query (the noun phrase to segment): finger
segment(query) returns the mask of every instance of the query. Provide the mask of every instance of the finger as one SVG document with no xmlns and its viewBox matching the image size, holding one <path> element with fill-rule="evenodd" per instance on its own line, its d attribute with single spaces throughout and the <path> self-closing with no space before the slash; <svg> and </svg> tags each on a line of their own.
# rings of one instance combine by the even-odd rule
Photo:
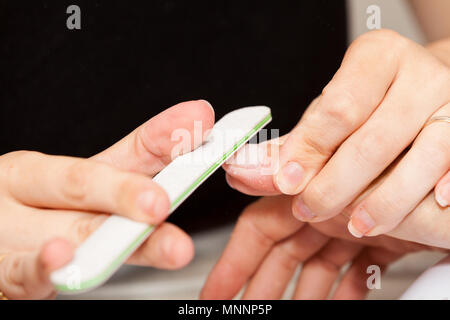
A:
<svg viewBox="0 0 450 320">
<path fill-rule="evenodd" d="M 149 175 L 153 175 L 163 169 L 166 165 L 172 161 L 174 156 L 180 154 L 177 152 L 187 152 L 201 145 L 207 133 L 214 125 L 214 111 L 210 104 L 204 100 L 198 100 L 179 103 L 152 118 L 121 140 L 109 148 L 95 156 L 93 158 L 113 165 L 120 169 L 142 173 Z"/>
<path fill-rule="evenodd" d="M 448 227 L 450 224 L 450 207 L 443 208 L 436 203 L 435 198 L 431 191 L 412 212 L 407 215 L 404 219 L 395 229 L 388 233 L 389 235 L 400 239 L 407 240 L 400 243 L 415 244 L 420 243 L 429 246 L 450 249 L 450 232 L 448 232 Z M 372 240 L 383 236 L 372 238 L 366 238 L 358 239 L 359 241 L 367 239 Z M 424 247 L 421 249 L 430 249 L 425 247 Z"/>
<path fill-rule="evenodd" d="M 450 168 L 450 127 L 447 123 L 439 122 L 434 122 L 425 127 L 415 141 L 412 147 L 384 181 L 355 208 L 348 226 L 351 233 L 357 237 L 378 235 L 392 230 L 403 220 L 406 215 L 412 211 L 433 188 L 437 182 Z M 450 114 L 450 103 L 435 114 Z"/>
<path fill-rule="evenodd" d="M 104 214 L 81 212 L 66 210 L 45 210 L 30 208 L 21 211 L 21 215 L 26 221 L 21 228 L 21 233 L 28 236 L 18 238 L 15 226 L 17 222 L 12 215 L 6 219 L 6 224 L 0 225 L 0 252 L 4 247 L 16 251 L 36 251 L 50 239 L 63 237 L 75 246 L 81 245 L 110 215 Z M 184 231 L 169 223 L 161 223 L 150 236 L 130 258 L 127 263 L 167 269 L 177 269 L 187 264 L 192 259 L 194 252 L 192 240 Z"/>
<path fill-rule="evenodd" d="M 372 247 L 364 249 L 354 260 L 351 266 L 345 273 L 332 297 L 335 300 L 360 300 L 365 298 L 369 290 L 368 281 L 372 271 L 367 267 L 372 266 L 378 267 L 381 273 L 385 271 L 388 265 L 402 256 L 402 253 L 394 253 L 388 250 L 381 248 Z"/>
<path fill-rule="evenodd" d="M 151 224 L 156 224 L 162 221 L 167 217 L 170 206 L 169 200 L 164 190 L 149 178 L 143 175 L 119 170 L 110 165 L 96 161 L 70 157 L 50 156 L 34 152 L 23 152 L 10 158 L 11 162 L 8 179 L 9 192 L 20 202 L 30 206 L 48 208 L 84 210 L 88 211 L 113 213 Z"/>
<path fill-rule="evenodd" d="M 256 300 L 267 299 L 281 299 L 288 284 L 300 263 L 306 260 L 326 244 L 329 238 L 309 226 L 305 226 L 296 233 L 288 238 L 276 244 L 267 255 L 255 274 L 250 281 L 248 286 L 243 296 L 243 299 L 252 299 Z"/>
<path fill-rule="evenodd" d="M 371 114 L 382 100 L 395 77 L 399 61 L 398 57 L 404 41 L 397 35 L 390 31 L 382 30 L 365 34 L 353 43 L 347 51 L 341 66 L 333 78 L 323 91 L 322 95 L 310 106 L 298 125 L 292 131 L 280 151 L 280 169 L 275 176 L 275 184 L 282 193 L 291 195 L 300 193 L 312 178 L 323 166 L 340 144 L 368 119 Z M 384 68 L 379 68 L 380 64 Z"/>
<path fill-rule="evenodd" d="M 176 226 L 170 223 L 163 223 L 150 236 L 133 254 L 126 263 L 138 265 L 151 266 L 156 268 L 173 270 L 181 268 L 187 265 L 194 257 L 194 247 L 192 239 L 182 230 Z"/>
<path fill-rule="evenodd" d="M 278 165 L 279 156 L 279 149 L 288 136 L 282 136 L 282 137 L 263 142 L 259 144 L 247 144 L 236 152 L 237 153 L 222 166 L 227 173 L 227 181 L 233 183 L 230 186 L 244 193 L 255 195 L 277 195 L 281 193 L 275 186 L 273 182 L 273 175 Z"/>
<path fill-rule="evenodd" d="M 339 275 L 341 268 L 355 257 L 361 249 L 362 245 L 344 240 L 334 239 L 318 252 L 303 264 L 296 289 L 292 299 L 301 300 L 320 300 L 327 299 L 331 291 L 333 286 Z"/>
<path fill-rule="evenodd" d="M 10 299 L 43 299 L 48 298 L 54 295 L 54 290 L 49 278 L 50 273 L 68 263 L 73 258 L 73 249 L 67 241 L 60 239 L 56 239 L 49 242 L 43 246 L 39 253 L 15 253 L 8 255 L 0 264 L 0 290 Z"/>
<path fill-rule="evenodd" d="M 202 290 L 201 295 L 201 299 L 229 299 L 235 296 L 251 276 L 256 270 L 265 256 L 276 242 L 288 237 L 298 231 L 304 224 L 292 217 L 288 197 L 282 196 L 277 197 L 263 198 L 247 207 L 239 219 L 231 237 L 220 259 L 211 272 Z"/>
<path fill-rule="evenodd" d="M 297 217 L 310 221 L 323 221 L 339 213 L 348 205 L 408 147 L 423 127 L 429 117 L 448 101 L 450 89 L 450 74 L 432 57 L 417 53 L 403 60 L 401 68 L 402 72 L 397 76 L 388 93 L 381 104 L 366 122 L 344 142 L 318 174 L 313 178 L 305 189 L 301 196 L 297 197 Z M 418 57 L 422 59 L 426 69 L 418 68 L 415 62 Z M 410 48 L 413 53 L 415 48 Z"/>
<path fill-rule="evenodd" d="M 242 193 L 253 196 L 269 196 L 276 195 L 277 191 L 266 190 L 262 189 L 258 189 L 259 185 L 255 185 L 255 187 L 252 186 L 244 183 L 240 180 L 235 178 L 231 174 L 227 173 L 225 177 L 228 184 L 231 188 L 236 190 Z M 270 184 L 272 179 L 270 176 L 269 178 Z"/>
<path fill-rule="evenodd" d="M 435 191 L 435 198 L 441 207 L 448 207 L 450 204 L 450 171 L 448 171 L 445 176 L 441 179 L 440 180 L 436 186 Z"/>
</svg>

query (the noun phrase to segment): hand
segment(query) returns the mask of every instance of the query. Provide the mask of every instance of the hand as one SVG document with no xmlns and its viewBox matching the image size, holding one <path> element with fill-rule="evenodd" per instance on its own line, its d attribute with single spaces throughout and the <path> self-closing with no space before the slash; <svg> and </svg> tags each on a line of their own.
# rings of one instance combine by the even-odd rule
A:
<svg viewBox="0 0 450 320">
<path fill-rule="evenodd" d="M 55 293 L 49 280 L 49 273 L 63 266 L 72 259 L 75 246 L 81 243 L 112 213 L 152 224 L 160 224 L 146 242 L 129 258 L 128 263 L 168 269 L 181 268 L 193 258 L 193 244 L 188 235 L 172 224 L 163 222 L 168 215 L 170 204 L 167 195 L 151 178 L 171 161 L 171 149 L 180 142 L 171 140 L 171 132 L 176 129 L 185 129 L 193 135 L 195 121 L 202 121 L 202 133 L 213 127 L 214 113 L 209 103 L 202 101 L 193 101 L 179 104 L 154 117 L 113 146 L 90 159 L 45 155 L 40 153 L 27 151 L 13 152 L 0 157 L 0 255 L 7 254 L 0 264 L 0 289 L 9 299 L 40 299 L 53 297 Z M 191 149 L 203 142 L 192 140 Z"/>
<path fill-rule="evenodd" d="M 420 202 L 436 186 L 436 198 L 443 207 L 450 203 L 450 127 L 448 123 L 436 122 L 426 125 L 427 121 L 433 116 L 450 116 L 450 69 L 441 58 L 444 51 L 437 51 L 436 46 L 426 49 L 391 31 L 383 30 L 365 34 L 355 41 L 348 50 L 340 68 L 320 96 L 310 106 L 297 126 L 291 132 L 280 150 L 280 170 L 275 173 L 273 181 L 268 177 L 256 176 L 254 171 L 244 173 L 245 168 L 237 166 L 226 166 L 229 181 L 237 187 L 253 194 L 294 194 L 292 207 L 294 215 L 302 221 L 319 222 L 332 218 L 341 212 L 404 151 L 405 155 L 386 179 L 371 192 L 354 210 L 349 225 L 350 232 L 357 237 L 384 234 L 394 229 Z"/>
<path fill-rule="evenodd" d="M 291 213 L 291 197 L 287 196 L 265 197 L 252 204 L 244 210 L 221 257 L 209 276 L 201 293 L 201 299 L 231 299 L 248 283 L 243 295 L 243 299 L 281 299 L 299 264 L 303 264 L 293 297 L 295 299 L 326 299 L 330 296 L 334 299 L 363 299 L 368 292 L 367 281 L 367 266 L 376 265 L 383 271 L 392 262 L 408 253 L 424 249 L 431 250 L 435 248 L 407 241 L 412 237 L 417 237 L 417 228 L 426 239 L 431 240 L 426 235 L 432 233 L 436 244 L 445 243 L 449 249 L 450 237 L 448 230 L 450 219 L 437 204 L 431 192 L 421 203 L 393 233 L 408 240 L 402 240 L 384 235 L 368 238 L 356 239 L 347 232 L 348 214 L 352 209 L 351 207 L 338 216 L 323 222 L 311 224 L 296 220 Z M 351 264 L 340 279 L 341 269 L 347 262 Z M 361 201 L 371 191 L 370 189 L 355 202 Z M 334 283 L 338 282 L 337 288 L 331 296 Z M 371 188 L 376 188 L 376 183 Z"/>
</svg>

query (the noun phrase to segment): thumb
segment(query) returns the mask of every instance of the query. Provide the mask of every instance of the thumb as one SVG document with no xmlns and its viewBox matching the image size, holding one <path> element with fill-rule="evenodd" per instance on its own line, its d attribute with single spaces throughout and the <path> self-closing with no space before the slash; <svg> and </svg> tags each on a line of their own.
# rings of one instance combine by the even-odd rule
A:
<svg viewBox="0 0 450 320">
<path fill-rule="evenodd" d="M 211 105 L 205 100 L 183 102 L 169 108 L 155 116 L 130 133 L 130 134 L 109 148 L 94 156 L 93 159 L 108 163 L 120 169 L 130 171 L 146 174 L 152 176 L 161 170 L 172 161 L 174 148 L 180 145 L 180 140 L 186 142 L 186 152 L 194 149 L 203 143 L 203 140 L 214 124 L 214 111 Z"/>
<path fill-rule="evenodd" d="M 67 264 L 73 258 L 73 248 L 66 240 L 60 239 L 54 239 L 45 244 L 39 252 L 33 252 L 13 253 L 6 256 L 0 263 L 0 291 L 9 299 L 46 299 L 55 297 L 55 292 L 50 280 L 49 276 L 51 272 Z"/>
</svg>

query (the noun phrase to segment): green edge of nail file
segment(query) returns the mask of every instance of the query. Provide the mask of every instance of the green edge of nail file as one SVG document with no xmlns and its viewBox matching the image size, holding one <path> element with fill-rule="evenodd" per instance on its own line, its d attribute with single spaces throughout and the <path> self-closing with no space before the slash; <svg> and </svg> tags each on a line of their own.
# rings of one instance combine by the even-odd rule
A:
<svg viewBox="0 0 450 320">
<path fill-rule="evenodd" d="M 260 130 L 272 120 L 270 108 L 263 106 L 257 106 L 238 109 L 227 114 L 217 122 L 203 145 L 191 152 L 178 157 L 153 178 L 167 193 L 170 199 L 172 212 L 201 184 L 231 156 Z M 76 249 L 74 259 L 64 267 L 53 272 L 50 277 L 52 284 L 60 293 L 73 294 L 89 291 L 99 286 L 109 279 L 114 273 L 154 230 L 154 226 L 114 215 L 110 217 Z"/>
</svg>

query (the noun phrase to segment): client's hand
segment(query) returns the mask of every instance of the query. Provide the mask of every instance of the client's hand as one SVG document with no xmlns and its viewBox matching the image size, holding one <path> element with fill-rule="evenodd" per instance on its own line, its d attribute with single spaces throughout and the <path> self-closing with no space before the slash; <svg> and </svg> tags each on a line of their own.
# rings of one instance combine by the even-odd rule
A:
<svg viewBox="0 0 450 320">
<path fill-rule="evenodd" d="M 264 198 L 247 208 L 241 217 L 223 255 L 207 281 L 202 294 L 203 298 L 232 298 L 249 279 L 251 281 L 243 298 L 280 298 L 298 263 L 305 262 L 294 297 L 299 298 L 327 298 L 341 266 L 347 262 L 352 263 L 335 294 L 335 298 L 363 298 L 367 289 L 362 277 L 367 277 L 366 268 L 370 263 L 384 266 L 405 253 L 426 247 L 409 241 L 449 249 L 450 204 L 450 144 L 448 123 L 440 122 L 427 123 L 430 118 L 450 115 L 450 45 L 448 39 L 424 48 L 390 31 L 382 30 L 365 34 L 351 45 L 340 68 L 321 95 L 307 110 L 297 126 L 290 134 L 282 138 L 278 165 L 271 148 L 262 152 L 269 159 L 261 159 L 260 163 L 240 163 L 238 156 L 226 166 L 228 184 L 238 190 L 251 195 L 293 195 Z M 347 231 L 346 224 L 356 237 L 373 236 L 356 241 Z M 271 175 L 267 164 L 280 168 Z M 432 197 L 435 186 L 436 201 Z M 387 233 L 392 237 L 381 235 Z"/>
<path fill-rule="evenodd" d="M 299 220 L 311 222 L 325 221 L 340 213 L 403 152 L 407 152 L 383 183 L 376 187 L 354 210 L 349 225 L 350 232 L 357 237 L 383 234 L 394 229 L 420 202 L 436 186 L 436 200 L 444 207 L 450 204 L 450 128 L 449 122 L 439 121 L 426 124 L 432 117 L 450 117 L 450 39 L 425 48 L 391 31 L 383 30 L 365 34 L 355 41 L 348 50 L 340 68 L 321 94 L 307 110 L 297 126 L 290 133 L 280 151 L 280 168 L 266 189 L 262 190 L 259 183 L 254 183 L 233 173 L 235 168 L 241 172 L 244 168 L 226 167 L 233 183 L 246 184 L 249 193 L 294 195 L 292 206 L 294 214 Z"/>
<path fill-rule="evenodd" d="M 168 269 L 181 268 L 193 258 L 193 244 L 188 235 L 172 224 L 162 223 L 168 215 L 170 205 L 167 195 L 151 178 L 171 161 L 172 149 L 178 142 L 170 138 L 174 129 L 185 129 L 193 135 L 195 121 L 202 121 L 202 135 L 214 125 L 214 111 L 206 101 L 193 101 L 179 104 L 154 117 L 113 146 L 90 159 L 46 155 L 36 152 L 24 151 L 14 152 L 0 156 L 0 258 L 0 290 L 9 299 L 40 299 L 53 297 L 55 293 L 49 281 L 50 272 L 68 263 L 72 258 L 75 246 L 81 243 L 111 214 L 117 214 L 151 224 L 160 224 L 148 240 L 129 258 L 128 263 Z M 192 139 L 191 149 L 202 142 Z"/>
<path fill-rule="evenodd" d="M 303 264 L 293 297 L 295 299 L 363 299 L 367 293 L 368 266 L 377 265 L 383 270 L 392 262 L 410 252 L 421 250 L 433 250 L 434 248 L 409 241 L 414 240 L 450 248 L 450 235 L 448 231 L 450 217 L 434 200 L 432 192 L 425 198 L 391 234 L 406 241 L 385 235 L 356 239 L 347 232 L 348 214 L 371 190 L 382 182 L 378 180 L 370 189 L 342 213 L 327 221 L 316 223 L 305 223 L 294 218 L 291 209 L 291 196 L 264 197 L 252 204 L 244 210 L 220 259 L 210 274 L 201 294 L 202 299 L 231 299 L 247 284 L 243 299 L 278 299 L 282 297 L 299 264 Z M 347 263 L 351 263 L 341 279 L 340 272 L 342 267 Z M 332 293 L 333 284 L 339 282 L 335 291 Z"/>
</svg>

